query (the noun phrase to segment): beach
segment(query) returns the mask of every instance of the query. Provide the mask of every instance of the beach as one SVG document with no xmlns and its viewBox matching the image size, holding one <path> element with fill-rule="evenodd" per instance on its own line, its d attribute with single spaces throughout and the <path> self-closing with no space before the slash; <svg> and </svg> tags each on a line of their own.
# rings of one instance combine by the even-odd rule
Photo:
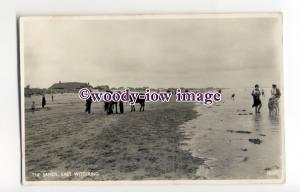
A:
<svg viewBox="0 0 300 192">
<path fill-rule="evenodd" d="M 181 104 L 173 102 L 163 104 L 159 103 L 147 103 L 144 112 L 138 111 L 139 106 L 136 104 L 137 112 L 130 112 L 130 106 L 125 104 L 125 114 L 119 114 L 107 115 L 104 111 L 103 103 L 92 103 L 92 114 L 84 114 L 84 103 L 78 99 L 76 94 L 65 94 L 61 95 L 55 95 L 55 100 L 53 104 L 49 104 L 48 109 L 42 109 L 33 113 L 28 110 L 26 114 L 25 146 L 26 150 L 26 175 L 29 180 L 40 180 L 31 173 L 48 172 L 66 172 L 71 171 L 98 172 L 98 175 L 94 177 L 61 177 L 56 175 L 42 178 L 44 180 L 60 180 L 64 179 L 71 180 L 129 180 L 152 179 L 198 179 L 195 175 L 197 169 L 204 159 L 192 157 L 190 153 L 180 148 L 180 141 L 184 140 L 184 136 L 179 129 L 179 125 L 196 117 L 196 113 L 193 109 L 193 103 L 183 103 Z M 69 100 L 64 100 L 67 96 Z"/>
<path fill-rule="evenodd" d="M 103 103 L 92 103 L 92 114 L 85 113 L 85 103 L 78 98 L 78 94 L 73 93 L 55 94 L 53 103 L 50 95 L 46 95 L 47 104 L 45 109 L 40 109 L 41 96 L 34 96 L 25 99 L 25 153 L 26 177 L 27 181 L 44 180 L 173 180 L 192 179 L 196 180 L 209 179 L 272 179 L 281 178 L 282 171 L 281 146 L 282 141 L 281 137 L 282 133 L 279 117 L 270 117 L 267 108 L 267 101 L 268 95 L 262 99 L 263 107 L 260 114 L 255 114 L 251 108 L 252 102 L 249 89 L 241 89 L 237 90 L 225 89 L 223 93 L 222 101 L 211 106 L 205 106 L 200 103 L 177 103 L 173 100 L 168 103 L 146 103 L 145 112 L 140 112 L 138 103 L 136 106 L 137 112 L 130 112 L 130 106 L 125 104 L 125 114 L 118 114 L 106 115 Z M 32 100 L 36 102 L 38 110 L 34 112 L 29 111 Z M 60 173 L 81 172 L 92 174 L 77 175 Z M 234 101 L 229 98 L 232 92 L 237 93 Z M 50 173 L 44 177 L 40 177 L 35 173 Z"/>
</svg>

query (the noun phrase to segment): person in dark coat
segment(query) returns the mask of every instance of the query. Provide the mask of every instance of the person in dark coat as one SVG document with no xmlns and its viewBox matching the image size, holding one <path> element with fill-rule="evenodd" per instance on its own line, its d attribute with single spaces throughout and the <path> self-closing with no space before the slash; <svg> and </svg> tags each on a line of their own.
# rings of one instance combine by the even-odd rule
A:
<svg viewBox="0 0 300 192">
<path fill-rule="evenodd" d="M 90 96 L 86 101 L 86 108 L 85 113 L 86 111 L 89 115 L 91 111 L 92 98 Z"/>
<path fill-rule="evenodd" d="M 108 101 L 107 114 L 108 115 L 113 114 L 113 104 L 114 104 L 111 100 L 109 103 Z"/>
<path fill-rule="evenodd" d="M 44 96 L 43 94 L 42 101 L 42 108 L 44 108 L 46 104 L 45 94 Z"/>
<path fill-rule="evenodd" d="M 109 106 L 109 102 L 104 102 L 104 111 L 107 111 Z"/>
<path fill-rule="evenodd" d="M 125 112 L 124 111 L 123 101 L 119 101 L 119 106 L 120 112 L 121 114 Z"/>
<path fill-rule="evenodd" d="M 104 111 L 108 112 L 107 113 L 107 115 L 111 114 L 112 113 L 111 106 L 111 102 L 107 101 L 105 102 L 104 103 Z M 108 90 L 106 90 L 106 92 L 111 92 Z"/>
</svg>

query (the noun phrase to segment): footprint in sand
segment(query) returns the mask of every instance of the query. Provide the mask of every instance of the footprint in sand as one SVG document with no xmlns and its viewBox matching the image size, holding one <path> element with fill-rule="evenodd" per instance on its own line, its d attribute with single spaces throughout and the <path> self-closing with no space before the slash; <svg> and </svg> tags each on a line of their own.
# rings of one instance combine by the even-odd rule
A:
<svg viewBox="0 0 300 192">
<path fill-rule="evenodd" d="M 227 132 L 234 133 L 239 133 L 246 134 L 250 134 L 253 132 L 247 131 L 243 131 L 239 130 L 237 131 L 231 130 L 227 130 Z"/>
<path fill-rule="evenodd" d="M 238 113 L 238 115 L 249 115 L 246 113 Z"/>
<path fill-rule="evenodd" d="M 257 138 L 255 139 L 249 139 L 249 143 L 250 142 L 254 144 L 261 144 L 263 141 Z"/>
</svg>

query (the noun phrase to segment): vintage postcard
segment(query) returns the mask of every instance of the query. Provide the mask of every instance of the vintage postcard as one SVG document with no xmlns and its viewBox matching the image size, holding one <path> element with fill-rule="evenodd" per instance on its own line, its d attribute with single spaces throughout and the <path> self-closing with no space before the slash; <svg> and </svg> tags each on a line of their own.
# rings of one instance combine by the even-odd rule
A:
<svg viewBox="0 0 300 192">
<path fill-rule="evenodd" d="M 282 17 L 280 13 L 229 13 L 223 14 L 144 15 L 80 16 L 28 16 L 19 18 L 21 124 L 22 138 L 22 184 L 65 183 L 178 183 L 183 184 L 206 183 L 281 183 L 285 181 L 283 107 Z"/>
</svg>

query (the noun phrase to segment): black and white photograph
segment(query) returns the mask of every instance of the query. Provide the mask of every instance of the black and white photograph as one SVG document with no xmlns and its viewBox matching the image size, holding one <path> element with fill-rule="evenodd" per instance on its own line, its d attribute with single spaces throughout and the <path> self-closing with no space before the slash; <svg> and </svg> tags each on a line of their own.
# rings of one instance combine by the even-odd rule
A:
<svg viewBox="0 0 300 192">
<path fill-rule="evenodd" d="M 22 184 L 35 184 L 53 182 L 82 182 L 117 183 L 128 182 L 141 183 L 145 182 L 198 183 L 239 183 L 283 183 L 285 179 L 284 124 L 284 97 L 282 35 L 282 14 L 278 13 L 177 14 L 76 16 L 25 16 L 19 18 L 20 97 L 21 122 Z"/>
</svg>

